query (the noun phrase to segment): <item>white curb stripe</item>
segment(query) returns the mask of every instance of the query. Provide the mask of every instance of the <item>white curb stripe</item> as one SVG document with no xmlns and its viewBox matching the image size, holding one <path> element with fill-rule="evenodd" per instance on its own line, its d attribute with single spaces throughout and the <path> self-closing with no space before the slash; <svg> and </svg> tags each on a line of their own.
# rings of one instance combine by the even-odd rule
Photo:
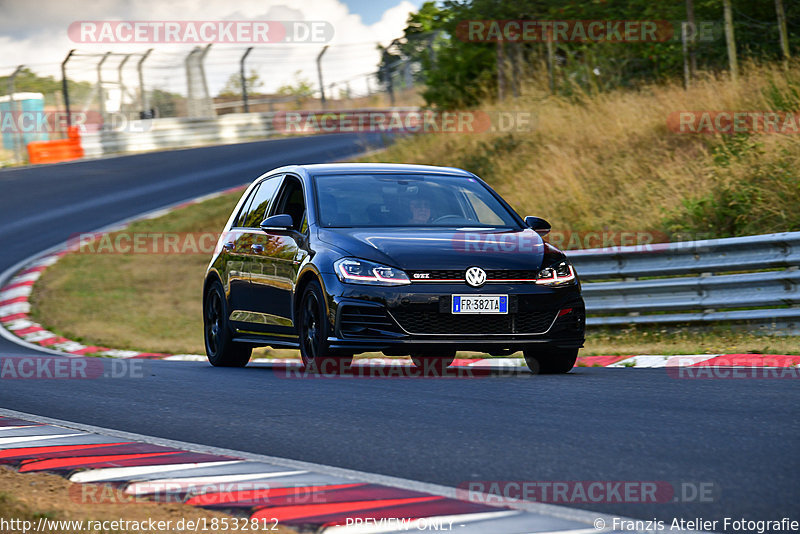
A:
<svg viewBox="0 0 800 534">
<path fill-rule="evenodd" d="M 4 438 L 0 438 L 0 446 L 19 443 L 23 442 L 34 441 L 38 441 L 61 438 L 70 437 L 80 436 L 85 434 L 57 434 L 53 435 L 46 435 L 24 436 Z"/>
<path fill-rule="evenodd" d="M 674 356 L 654 355 L 640 355 L 624 359 L 605 367 L 629 367 L 631 366 L 639 368 L 659 368 L 666 367 L 669 361 L 674 366 L 675 362 L 671 360 Z M 719 355 L 716 354 L 712 355 L 684 355 L 692 360 L 693 364 L 710 359 Z"/>
<path fill-rule="evenodd" d="M 0 317 L 3 317 L 21 313 L 25 313 L 26 314 L 30 312 L 30 302 L 16 302 L 18 303 L 7 304 L 9 305 L 0 306 Z"/>
<path fill-rule="evenodd" d="M 163 493 L 167 491 L 175 491 L 189 487 L 198 487 L 210 486 L 216 484 L 281 477 L 304 474 L 308 473 L 308 471 L 299 470 L 289 471 L 269 472 L 235 475 L 225 475 L 197 477 L 158 479 L 152 480 L 145 482 L 136 482 L 128 485 L 124 491 L 125 494 L 140 495 L 155 493 Z"/>
<path fill-rule="evenodd" d="M 20 286 L 5 290 L 0 291 L 0 302 L 20 297 L 29 297 L 32 291 L 32 286 L 27 285 L 25 286 Z"/>
<path fill-rule="evenodd" d="M 18 283 L 29 282 L 34 282 L 38 280 L 41 275 L 41 271 L 35 271 L 30 273 L 22 274 L 18 275 L 10 279 L 8 285 L 13 285 Z"/>
<path fill-rule="evenodd" d="M 244 462 L 241 460 L 233 460 L 231 461 L 225 461 L 159 465 L 107 468 L 102 468 L 79 472 L 72 475 L 69 479 L 71 482 L 82 483 L 101 481 L 107 479 L 123 477 L 132 477 L 147 474 L 177 470 L 201 468 L 224 465 L 230 465 Z"/>
<path fill-rule="evenodd" d="M 430 530 L 432 525 L 448 525 L 452 523 L 462 524 L 472 522 L 497 519 L 514 515 L 520 515 L 520 511 L 514 510 L 489 512 L 443 516 L 436 516 L 414 519 L 405 521 L 398 518 L 388 518 L 384 523 L 377 523 L 345 525 L 338 525 L 327 528 L 321 531 L 325 534 L 373 534 L 411 531 Z"/>
</svg>

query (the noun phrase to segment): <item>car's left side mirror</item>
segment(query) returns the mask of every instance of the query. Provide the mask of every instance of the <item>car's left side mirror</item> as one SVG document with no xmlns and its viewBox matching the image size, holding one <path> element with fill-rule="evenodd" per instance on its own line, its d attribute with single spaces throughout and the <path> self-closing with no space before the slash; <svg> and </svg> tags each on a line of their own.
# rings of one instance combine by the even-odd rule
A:
<svg viewBox="0 0 800 534">
<path fill-rule="evenodd" d="M 272 231 L 278 230 L 287 231 L 293 229 L 293 220 L 290 214 L 278 214 L 267 218 L 260 224 L 260 228 L 265 231 L 271 230 Z"/>
<path fill-rule="evenodd" d="M 532 216 L 528 216 L 524 218 L 527 226 L 528 226 L 538 233 L 542 237 L 548 234 L 551 230 L 551 226 L 549 222 L 539 217 Z"/>
</svg>

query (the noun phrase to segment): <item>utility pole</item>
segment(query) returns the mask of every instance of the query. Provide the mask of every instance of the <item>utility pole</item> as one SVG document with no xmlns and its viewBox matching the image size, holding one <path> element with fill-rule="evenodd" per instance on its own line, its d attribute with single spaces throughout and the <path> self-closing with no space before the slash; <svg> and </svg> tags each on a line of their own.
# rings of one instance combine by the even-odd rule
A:
<svg viewBox="0 0 800 534">
<path fill-rule="evenodd" d="M 784 61 L 786 62 L 791 57 L 790 52 L 788 38 L 786 18 L 782 0 L 775 0 L 775 4 L 780 41 L 780 45 Z"/>
<path fill-rule="evenodd" d="M 247 89 L 247 83 L 245 67 L 245 63 L 246 59 L 250 53 L 254 48 L 249 46 L 243 55 L 240 60 L 240 74 L 242 90 L 242 95 L 244 111 L 245 113 L 249 113 L 249 107 Z"/>
<path fill-rule="evenodd" d="M 326 100 L 321 67 L 321 61 L 324 54 L 328 48 L 328 45 L 325 45 L 317 57 L 316 61 L 318 74 L 318 80 L 320 89 L 321 97 L 321 105 L 324 110 L 326 107 Z"/>
<path fill-rule="evenodd" d="M 738 82 L 738 65 L 733 24 L 732 13 L 731 0 L 723 0 L 724 18 L 725 32 L 731 77 L 734 82 Z"/>
</svg>

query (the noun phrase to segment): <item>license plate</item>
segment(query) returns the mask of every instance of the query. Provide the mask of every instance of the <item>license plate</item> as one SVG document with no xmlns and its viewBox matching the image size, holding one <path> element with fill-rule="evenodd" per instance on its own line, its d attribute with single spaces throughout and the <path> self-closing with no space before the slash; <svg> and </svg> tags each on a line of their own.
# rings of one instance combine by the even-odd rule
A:
<svg viewBox="0 0 800 534">
<path fill-rule="evenodd" d="M 452 295 L 451 313 L 456 314 L 508 314 L 508 295 Z"/>
</svg>

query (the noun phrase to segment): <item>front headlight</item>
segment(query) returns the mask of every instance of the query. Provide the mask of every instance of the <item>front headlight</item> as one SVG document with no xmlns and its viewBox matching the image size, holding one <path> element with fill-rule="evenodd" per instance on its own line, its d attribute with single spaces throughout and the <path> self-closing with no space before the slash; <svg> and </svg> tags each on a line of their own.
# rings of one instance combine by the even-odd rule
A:
<svg viewBox="0 0 800 534">
<path fill-rule="evenodd" d="M 542 269 L 538 272 L 536 283 L 542 285 L 551 285 L 549 286 L 565 285 L 575 283 L 576 278 L 573 267 L 565 260 L 558 263 Z"/>
<path fill-rule="evenodd" d="M 343 282 L 348 283 L 378 285 L 399 285 L 410 284 L 410 281 L 406 274 L 401 270 L 374 262 L 353 258 L 344 258 L 334 262 L 335 271 L 339 279 Z"/>
</svg>

